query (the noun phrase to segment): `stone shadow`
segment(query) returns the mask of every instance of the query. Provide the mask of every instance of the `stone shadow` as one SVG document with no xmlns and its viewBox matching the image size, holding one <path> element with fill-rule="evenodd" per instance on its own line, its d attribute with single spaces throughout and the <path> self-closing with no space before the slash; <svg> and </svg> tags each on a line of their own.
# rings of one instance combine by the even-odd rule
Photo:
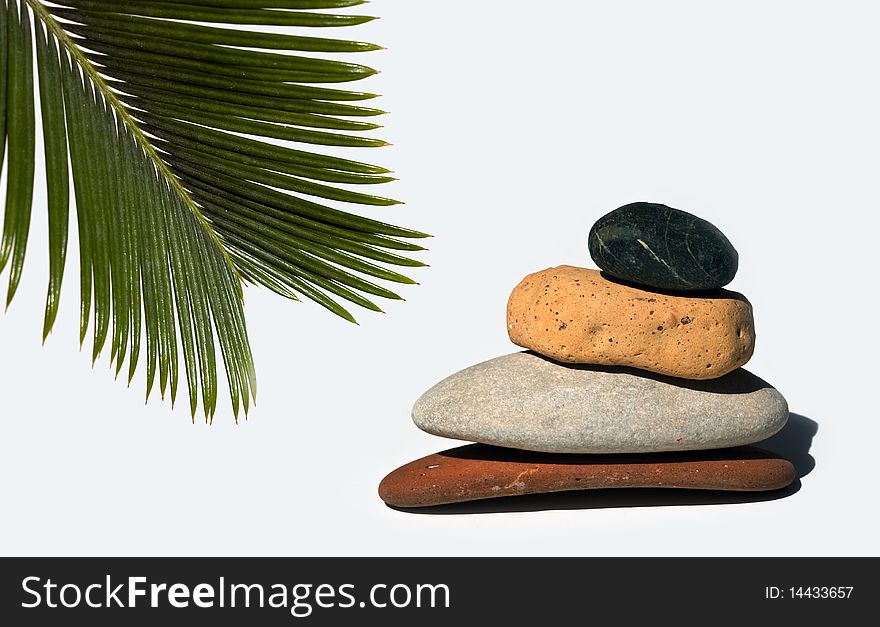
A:
<svg viewBox="0 0 880 627">
<path fill-rule="evenodd" d="M 648 379 L 681 388 L 717 394 L 746 394 L 755 392 L 762 389 L 773 388 L 770 384 L 744 368 L 739 368 L 719 378 L 702 380 L 693 380 L 659 374 L 626 366 L 607 366 L 601 365 L 560 362 L 533 351 L 522 351 L 544 360 L 572 370 L 580 370 L 596 372 L 631 374 L 643 379 Z"/>
</svg>

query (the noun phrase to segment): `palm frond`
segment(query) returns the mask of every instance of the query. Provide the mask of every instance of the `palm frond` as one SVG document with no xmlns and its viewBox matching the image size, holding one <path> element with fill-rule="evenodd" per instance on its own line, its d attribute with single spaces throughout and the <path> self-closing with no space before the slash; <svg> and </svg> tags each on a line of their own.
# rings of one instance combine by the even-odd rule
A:
<svg viewBox="0 0 880 627">
<path fill-rule="evenodd" d="M 358 81 L 376 72 L 364 65 L 300 53 L 352 53 L 378 50 L 379 46 L 352 40 L 241 30 L 240 25 L 276 25 L 320 28 L 359 25 L 374 18 L 330 12 L 362 4 L 362 0 L 149 0 L 122 4 L 116 0 L 0 0 L 0 169 L 7 158 L 7 190 L 0 247 L 0 272 L 9 267 L 8 307 L 21 280 L 30 229 L 36 156 L 35 55 L 46 167 L 49 238 L 49 286 L 44 317 L 44 341 L 57 318 L 67 252 L 72 178 L 80 265 L 80 342 L 92 331 L 93 360 L 109 347 L 110 361 L 131 383 L 144 354 L 147 398 L 155 387 L 175 401 L 184 376 L 192 415 L 201 403 L 207 421 L 215 415 L 218 398 L 217 361 L 224 362 L 234 415 L 248 411 L 256 395 L 254 367 L 243 311 L 242 282 L 260 284 L 291 300 L 303 295 L 353 323 L 355 319 L 339 299 L 373 311 L 382 311 L 371 298 L 400 298 L 379 282 L 414 283 L 389 267 L 423 267 L 405 254 L 425 249 L 412 241 L 427 235 L 329 206 L 325 201 L 379 207 L 397 204 L 395 200 L 361 190 L 394 180 L 386 168 L 271 141 L 323 146 L 374 147 L 387 145 L 383 140 L 359 134 L 380 127 L 369 119 L 384 112 L 363 104 L 376 94 L 339 88 L 339 84 Z"/>
</svg>

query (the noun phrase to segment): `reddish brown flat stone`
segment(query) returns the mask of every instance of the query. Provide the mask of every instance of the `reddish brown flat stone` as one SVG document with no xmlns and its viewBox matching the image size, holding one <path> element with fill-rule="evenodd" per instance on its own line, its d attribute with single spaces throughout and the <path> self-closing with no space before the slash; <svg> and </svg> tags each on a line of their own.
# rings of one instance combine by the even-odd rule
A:
<svg viewBox="0 0 880 627">
<path fill-rule="evenodd" d="M 385 477 L 379 487 L 379 496 L 389 505 L 408 508 L 437 505 L 506 496 L 601 488 L 680 488 L 735 491 L 766 491 L 784 488 L 796 480 L 795 469 L 789 461 L 760 449 L 750 447 L 676 453 L 625 455 L 571 455 L 538 453 L 474 444 L 427 456 L 402 466 Z"/>
</svg>

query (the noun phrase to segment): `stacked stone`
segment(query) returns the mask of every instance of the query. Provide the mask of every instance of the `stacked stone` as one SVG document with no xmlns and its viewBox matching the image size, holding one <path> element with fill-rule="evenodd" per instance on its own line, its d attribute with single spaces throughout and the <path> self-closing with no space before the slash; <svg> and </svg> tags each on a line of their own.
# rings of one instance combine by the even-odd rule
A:
<svg viewBox="0 0 880 627">
<path fill-rule="evenodd" d="M 528 275 L 514 289 L 507 305 L 507 329 L 512 342 L 528 350 L 489 360 L 449 376 L 420 397 L 413 408 L 414 424 L 428 433 L 477 443 L 422 458 L 393 471 L 379 485 L 381 499 L 397 507 L 418 507 L 519 494 L 611 487 L 668 487 L 725 490 L 772 490 L 784 488 L 796 479 L 793 464 L 758 448 L 745 446 L 766 439 L 783 427 L 789 415 L 786 400 L 772 386 L 741 368 L 753 355 L 755 340 L 752 306 L 743 295 L 722 289 L 735 277 L 739 255 L 726 237 L 712 224 L 688 213 L 654 203 L 633 203 L 611 212 L 596 222 L 589 234 L 589 254 L 602 271 L 562 265 Z"/>
</svg>

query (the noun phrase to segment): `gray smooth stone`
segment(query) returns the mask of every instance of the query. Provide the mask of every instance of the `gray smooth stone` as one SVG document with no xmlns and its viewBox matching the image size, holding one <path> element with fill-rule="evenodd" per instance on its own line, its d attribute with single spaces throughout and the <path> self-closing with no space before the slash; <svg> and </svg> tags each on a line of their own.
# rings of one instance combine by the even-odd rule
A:
<svg viewBox="0 0 880 627">
<path fill-rule="evenodd" d="M 534 451 L 566 453 L 635 453 L 723 448 L 754 443 L 770 437 L 783 427 L 788 417 L 788 404 L 777 390 L 743 368 L 717 379 L 698 381 L 667 377 L 633 369 L 574 364 L 561 364 L 527 351 L 499 357 L 460 371 L 437 384 L 416 400 L 412 415 L 416 426 L 429 433 L 456 439 Z"/>
</svg>

